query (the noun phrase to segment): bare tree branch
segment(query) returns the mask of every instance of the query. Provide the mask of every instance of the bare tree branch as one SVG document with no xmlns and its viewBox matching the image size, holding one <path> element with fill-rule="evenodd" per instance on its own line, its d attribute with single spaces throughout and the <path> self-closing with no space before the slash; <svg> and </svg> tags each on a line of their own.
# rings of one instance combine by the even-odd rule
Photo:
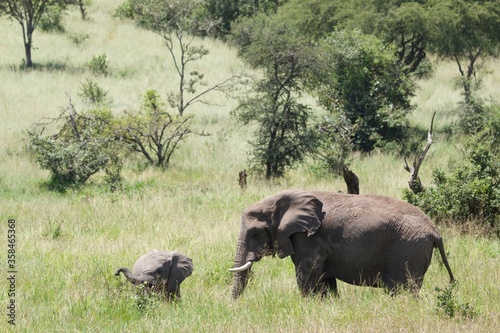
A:
<svg viewBox="0 0 500 333">
<path fill-rule="evenodd" d="M 80 140 L 80 133 L 79 133 L 75 119 L 75 118 L 77 115 L 71 100 L 71 96 L 66 92 L 66 94 L 68 97 L 68 102 L 69 116 L 69 120 L 73 130 L 77 139 Z"/>
<path fill-rule="evenodd" d="M 406 157 L 404 158 L 405 164 L 404 169 L 410 173 L 410 178 L 408 182 L 410 189 L 416 194 L 424 191 L 424 189 L 418 173 L 422 163 L 429 149 L 433 142 L 432 136 L 433 132 L 433 125 L 434 119 L 436 112 L 434 112 L 431 122 L 429 131 L 428 133 L 426 146 L 418 158 L 419 159 L 414 159 L 413 165 L 411 168 L 408 164 Z"/>
</svg>

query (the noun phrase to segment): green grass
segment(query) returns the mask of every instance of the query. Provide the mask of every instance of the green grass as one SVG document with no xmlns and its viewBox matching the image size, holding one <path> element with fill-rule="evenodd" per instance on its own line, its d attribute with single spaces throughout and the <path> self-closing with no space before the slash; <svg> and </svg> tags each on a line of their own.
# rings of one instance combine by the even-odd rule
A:
<svg viewBox="0 0 500 333">
<path fill-rule="evenodd" d="M 290 260 L 265 258 L 253 267 L 253 279 L 240 300 L 230 300 L 232 274 L 226 270 L 232 266 L 241 210 L 248 205 L 281 189 L 296 188 L 346 190 L 342 179 L 315 172 L 308 166 L 302 166 L 290 172 L 284 179 L 270 184 L 250 176 L 248 189 L 241 193 L 237 182 L 238 172 L 246 167 L 246 140 L 251 133 L 248 129 L 235 126 L 228 113 L 238 102 L 221 94 L 211 96 L 212 106 L 197 105 L 193 111 L 196 127 L 213 133 L 210 137 L 191 137 L 174 156 L 171 167 L 164 171 L 143 167 L 137 159 L 128 159 L 124 172 L 126 183 L 122 191 L 110 193 L 99 184 L 100 174 L 83 189 L 62 194 L 48 191 L 44 185 L 49 175 L 30 160 L 23 149 L 26 128 L 43 117 L 54 117 L 68 104 L 66 92 L 71 95 L 77 108 L 84 108 L 76 94 L 87 77 L 96 80 L 113 98 L 113 110 L 118 113 L 138 106 L 146 89 L 157 89 L 164 97 L 173 85 L 172 65 L 159 37 L 126 23 L 110 19 L 110 13 L 121 1 L 95 2 L 89 9 L 90 21 L 81 22 L 76 11 L 68 17 L 68 34 L 86 33 L 90 37 L 77 46 L 66 35 L 35 32 L 34 61 L 40 66 L 35 71 L 18 70 L 23 54 L 20 26 L 0 17 L 0 78 L 0 238 L 6 239 L 8 218 L 16 218 L 17 280 L 16 284 L 17 332 L 378 332 L 382 331 L 435 332 L 494 332 L 500 327 L 500 241 L 469 234 L 462 234 L 452 228 L 441 227 L 453 272 L 459 281 L 455 296 L 458 302 L 471 304 L 479 314 L 476 318 L 448 317 L 436 311 L 437 297 L 435 287 L 445 288 L 448 276 L 438 257 L 434 257 L 418 299 L 406 293 L 391 298 L 379 289 L 356 287 L 339 282 L 340 297 L 335 299 L 302 298 L 296 285 L 293 265 Z M 180 251 L 194 259 L 194 273 L 182 285 L 183 301 L 179 304 L 157 304 L 142 311 L 137 308 L 132 286 L 112 274 L 118 266 L 131 266 L 138 257 L 152 248 Z M 413 124 L 427 129 L 433 111 L 438 110 L 435 141 L 421 169 L 423 184 L 429 184 L 432 167 L 447 167 L 450 160 L 460 158 L 459 142 L 450 141 L 440 130 L 453 120 L 452 108 L 461 96 L 449 85 L 457 70 L 452 63 L 440 63 L 434 77 L 421 82 L 415 101 L 419 106 L 411 118 Z M 368 156 L 353 156 L 352 169 L 359 175 L 361 191 L 399 197 L 409 177 L 400 158 L 376 152 Z M 234 52 L 221 42 L 199 40 L 212 51 L 198 66 L 210 82 L 217 82 L 245 68 Z M 3 241 L 0 251 L 0 303 L 4 311 L 8 300 L 6 279 L 7 242 Z M 106 53 L 110 72 L 108 76 L 91 75 L 85 64 L 94 56 Z M 493 72 L 485 80 L 485 94 L 498 97 L 500 63 L 491 62 Z M 8 327 L 6 315 L 1 315 L 0 330 Z"/>
</svg>

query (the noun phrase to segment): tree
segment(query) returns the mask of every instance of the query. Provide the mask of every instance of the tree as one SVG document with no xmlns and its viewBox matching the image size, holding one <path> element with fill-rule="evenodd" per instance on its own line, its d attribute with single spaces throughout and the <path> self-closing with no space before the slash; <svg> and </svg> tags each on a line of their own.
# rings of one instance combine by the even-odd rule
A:
<svg viewBox="0 0 500 333">
<path fill-rule="evenodd" d="M 234 114 L 242 124 L 258 123 L 254 137 L 250 142 L 252 149 L 250 160 L 252 169 L 260 173 L 264 173 L 266 178 L 280 177 L 297 162 L 303 161 L 305 154 L 309 151 L 313 136 L 308 126 L 308 120 L 310 116 L 310 108 L 306 105 L 299 102 L 301 94 L 301 86 L 306 77 L 310 66 L 314 64 L 314 52 L 312 46 L 307 39 L 300 38 L 298 32 L 290 28 L 285 22 L 275 21 L 263 15 L 259 15 L 252 20 L 245 20 L 234 29 L 235 41 L 238 46 L 240 55 L 253 67 L 262 68 L 264 72 L 264 77 L 256 82 L 253 88 L 256 94 L 241 100 Z"/>
<path fill-rule="evenodd" d="M 170 106 L 177 109 L 178 113 L 182 116 L 187 108 L 196 103 L 204 102 L 202 98 L 207 94 L 215 91 L 228 92 L 238 76 L 234 76 L 216 84 L 207 87 L 200 92 L 196 90 L 203 85 L 204 74 L 194 71 L 189 72 L 188 68 L 191 63 L 200 60 L 210 52 L 202 45 L 198 46 L 194 44 L 195 36 L 211 29 L 213 22 L 204 19 L 200 20 L 197 14 L 204 2 L 203 0 L 130 0 L 117 9 L 117 16 L 124 18 L 133 18 L 138 25 L 157 34 L 162 37 L 173 61 L 179 80 L 177 93 L 169 93 L 168 100 Z"/>
<path fill-rule="evenodd" d="M 448 0 L 444 1 L 431 1 L 432 23 L 434 33 L 432 37 L 432 49 L 438 56 L 451 59 L 456 62 L 460 75 L 460 84 L 463 89 L 464 99 L 466 104 L 472 101 L 474 83 L 480 83 L 483 66 L 480 60 L 490 56 L 497 57 L 500 45 L 500 0 L 494 0 L 474 1 L 470 0 Z"/>
<path fill-rule="evenodd" d="M 285 21 L 306 36 L 315 40 L 318 40 L 328 35 L 334 31 L 339 23 L 341 19 L 336 15 L 342 7 L 342 3 L 337 1 L 311 0 L 288 0 L 279 7 L 276 15 L 280 18 L 278 19 Z"/>
<path fill-rule="evenodd" d="M 430 32 L 429 15 L 429 11 L 425 8 L 423 4 L 416 2 L 405 2 L 398 6 L 390 7 L 387 11 L 386 15 L 380 15 L 377 25 L 377 36 L 385 41 L 389 42 L 397 47 L 396 55 L 398 63 L 404 66 L 405 73 L 413 73 L 417 71 L 421 63 L 426 57 Z"/>
<path fill-rule="evenodd" d="M 364 33 L 375 35 L 386 43 L 391 44 L 396 48 L 397 59 L 398 63 L 403 66 L 407 73 L 415 72 L 426 56 L 426 51 L 429 34 L 428 10 L 424 5 L 424 1 L 388 1 L 366 0 L 353 0 L 341 2 L 314 0 L 289 0 L 279 7 L 277 15 L 299 29 L 304 34 L 314 39 L 319 40 L 326 37 L 336 30 L 345 29 L 360 30 Z"/>
<path fill-rule="evenodd" d="M 64 9 L 69 0 L 21 0 L 23 1 L 15 0 L 0 0 L 0 13 L 4 13 L 12 19 L 16 20 L 21 25 L 22 29 L 25 52 L 25 67 L 29 68 L 33 66 L 32 57 L 33 34 L 46 10 L 51 6 L 56 6 Z"/>
<path fill-rule="evenodd" d="M 414 89 L 413 83 L 405 74 L 402 68 L 395 60 L 394 49 L 385 45 L 374 36 L 365 35 L 357 31 L 338 31 L 321 41 L 318 58 L 321 62 L 317 67 L 316 74 L 310 83 L 312 88 L 318 96 L 320 104 L 330 112 L 330 116 L 322 127 L 325 130 L 339 128 L 335 120 L 344 117 L 348 125 L 352 147 L 356 150 L 368 152 L 391 141 L 398 141 L 403 137 L 408 126 L 407 116 L 412 110 L 411 99 Z M 326 134 L 325 138 L 331 137 Z"/>
<path fill-rule="evenodd" d="M 161 99 L 158 93 L 154 90 L 150 90 L 145 93 L 142 108 L 136 112 L 129 112 L 121 119 L 117 129 L 115 131 L 116 135 L 128 144 L 130 149 L 143 155 L 152 166 L 165 167 L 169 164 L 171 156 L 176 150 L 180 142 L 188 135 L 192 133 L 189 124 L 193 117 L 184 117 L 177 115 L 172 115 L 165 110 L 165 104 Z"/>
<path fill-rule="evenodd" d="M 396 49 L 397 61 L 404 69 L 405 73 L 411 73 L 415 72 L 426 57 L 426 51 L 430 34 L 429 11 L 425 4 L 426 0 L 414 1 L 379 1 L 375 0 L 369 1 L 360 0 L 356 1 L 345 2 L 343 7 L 338 12 L 337 17 L 345 17 L 343 25 L 350 29 L 360 29 L 363 33 L 375 35 L 385 43 L 393 45 Z"/>
<path fill-rule="evenodd" d="M 85 5 L 84 0 L 74 0 L 74 4 L 78 5 L 82 19 L 82 20 L 86 20 L 86 3 Z"/>
<path fill-rule="evenodd" d="M 204 5 L 205 15 L 214 19 L 216 23 L 215 27 L 217 36 L 224 36 L 231 33 L 232 25 L 237 22 L 239 19 L 251 17 L 259 13 L 274 13 L 278 7 L 281 1 L 277 0 L 207 0 Z"/>
</svg>

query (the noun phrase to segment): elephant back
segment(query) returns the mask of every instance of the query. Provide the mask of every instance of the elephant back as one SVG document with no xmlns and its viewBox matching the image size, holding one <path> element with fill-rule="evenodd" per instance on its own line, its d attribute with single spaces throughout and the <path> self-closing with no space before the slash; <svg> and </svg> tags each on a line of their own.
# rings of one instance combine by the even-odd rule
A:
<svg viewBox="0 0 500 333">
<path fill-rule="evenodd" d="M 419 208 L 409 203 L 389 197 L 380 195 L 357 195 L 317 191 L 312 193 L 320 200 L 324 202 L 323 206 L 326 211 L 326 216 L 332 219 L 331 223 L 335 225 L 345 223 L 362 223 L 366 228 L 370 223 L 379 227 L 385 224 L 385 228 L 396 230 L 399 234 L 406 234 L 411 238 L 413 233 L 415 237 L 432 236 L 433 240 L 439 241 L 441 237 L 431 219 Z"/>
</svg>

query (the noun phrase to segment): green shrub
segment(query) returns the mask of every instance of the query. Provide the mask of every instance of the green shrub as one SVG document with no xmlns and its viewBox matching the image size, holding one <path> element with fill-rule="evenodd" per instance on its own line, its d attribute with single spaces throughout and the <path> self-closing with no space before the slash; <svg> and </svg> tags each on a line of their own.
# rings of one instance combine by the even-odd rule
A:
<svg viewBox="0 0 500 333">
<path fill-rule="evenodd" d="M 51 175 L 50 187 L 62 191 L 71 186 L 77 186 L 83 184 L 93 175 L 102 170 L 107 173 L 108 184 L 114 189 L 120 181 L 121 162 L 119 146 L 120 142 L 113 137 L 111 129 L 113 118 L 110 110 L 93 110 L 83 114 L 78 114 L 71 106 L 58 118 L 51 123 L 38 125 L 32 130 L 28 131 L 29 142 L 27 148 L 35 160 L 42 168 L 50 171 Z M 45 135 L 44 130 L 50 125 L 56 126 L 58 131 L 55 135 Z"/>
<path fill-rule="evenodd" d="M 487 150 L 477 150 L 469 153 L 468 160 L 455 166 L 449 175 L 440 170 L 433 170 L 433 181 L 435 186 L 415 195 L 409 190 L 405 190 L 405 198 L 411 203 L 420 207 L 436 220 L 445 220 L 460 224 L 470 220 L 476 220 L 480 224 L 487 225 L 498 231 L 500 224 L 499 218 L 500 194 L 498 172 L 493 168 L 493 164 L 498 164 L 498 157 L 495 163 L 493 155 Z"/>
<path fill-rule="evenodd" d="M 460 114 L 460 118 L 458 124 L 460 129 L 463 133 L 468 135 L 477 133 L 482 130 L 485 123 L 487 123 L 488 119 L 494 111 L 485 104 L 484 100 L 471 96 L 469 103 L 461 103 L 460 106 L 461 111 Z"/>
<path fill-rule="evenodd" d="M 154 309 L 159 305 L 161 296 L 157 293 L 149 290 L 145 283 L 137 286 L 136 289 L 136 293 L 133 298 L 135 305 L 139 311 L 144 312 L 150 309 Z"/>
<path fill-rule="evenodd" d="M 98 107 L 103 106 L 107 106 L 112 102 L 108 96 L 108 92 L 101 88 L 94 80 L 87 79 L 85 83 L 81 83 L 81 92 L 78 93 L 79 96 L 85 104 L 92 106 Z"/>
<path fill-rule="evenodd" d="M 87 63 L 87 68 L 94 74 L 100 75 L 104 75 L 105 76 L 109 74 L 109 70 L 108 65 L 107 56 L 106 54 L 102 54 L 97 56 L 93 56 L 91 60 Z"/>
<path fill-rule="evenodd" d="M 438 293 L 437 298 L 437 312 L 444 312 L 448 317 L 453 318 L 457 314 L 465 318 L 474 319 L 478 314 L 473 305 L 467 303 L 461 304 L 458 302 L 454 293 L 454 289 L 456 288 L 456 283 L 453 283 L 442 289 L 437 287 L 434 289 Z"/>
<path fill-rule="evenodd" d="M 65 30 L 63 23 L 65 11 L 65 6 L 52 5 L 54 6 L 48 6 L 46 11 L 40 18 L 39 25 L 41 30 L 45 32 L 64 32 Z"/>
<path fill-rule="evenodd" d="M 72 33 L 67 36 L 67 37 L 72 43 L 78 46 L 80 45 L 90 37 L 89 34 L 83 33 Z"/>
</svg>

